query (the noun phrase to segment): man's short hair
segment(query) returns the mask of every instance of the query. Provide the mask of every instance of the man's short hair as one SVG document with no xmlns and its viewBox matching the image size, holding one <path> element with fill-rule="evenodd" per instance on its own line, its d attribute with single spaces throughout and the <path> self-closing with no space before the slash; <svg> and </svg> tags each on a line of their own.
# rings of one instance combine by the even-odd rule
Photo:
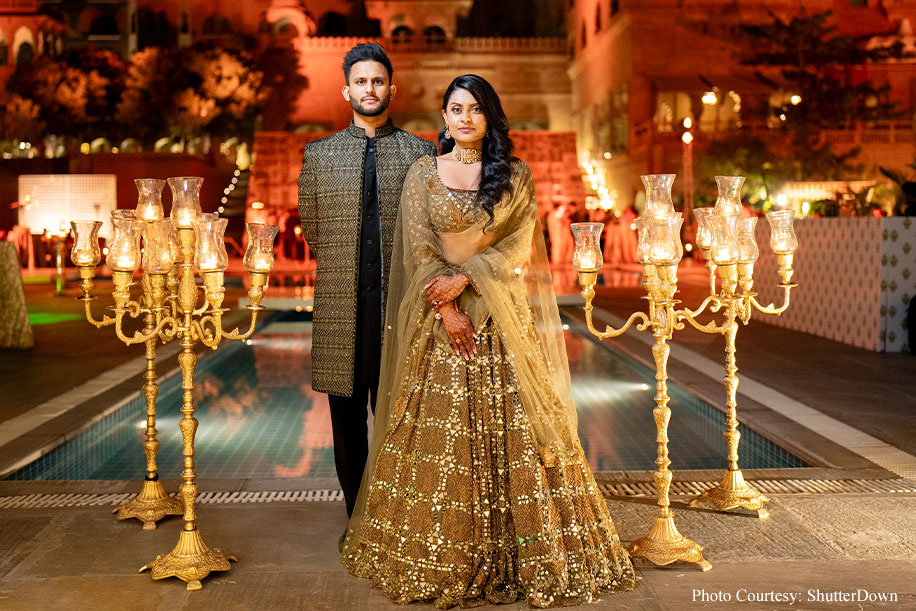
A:
<svg viewBox="0 0 916 611">
<path fill-rule="evenodd" d="M 342 66 L 346 83 L 349 83 L 349 77 L 350 71 L 353 65 L 361 61 L 374 61 L 384 65 L 388 73 L 390 82 L 393 74 L 393 68 L 390 59 L 382 46 L 377 43 L 359 43 L 347 52 L 344 58 Z"/>
</svg>

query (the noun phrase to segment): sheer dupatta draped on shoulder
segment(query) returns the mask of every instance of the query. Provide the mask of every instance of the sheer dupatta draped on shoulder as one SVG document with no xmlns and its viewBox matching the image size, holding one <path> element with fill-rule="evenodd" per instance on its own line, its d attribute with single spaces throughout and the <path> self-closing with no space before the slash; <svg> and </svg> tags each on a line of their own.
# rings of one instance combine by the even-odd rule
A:
<svg viewBox="0 0 916 611">
<path fill-rule="evenodd" d="M 511 192 L 494 209 L 494 221 L 486 227 L 487 215 L 474 227 L 459 233 L 436 234 L 429 215 L 430 181 L 439 181 L 431 158 L 423 158 L 414 164 L 405 179 L 393 250 L 381 368 L 381 377 L 370 452 L 358 499 L 349 525 L 343 555 L 356 547 L 366 507 L 366 495 L 387 430 L 403 416 L 405 397 L 411 387 L 422 383 L 421 368 L 424 350 L 432 335 L 445 332 L 426 299 L 425 288 L 429 281 L 440 275 L 466 274 L 472 283 L 459 298 L 459 307 L 470 317 L 475 328 L 492 317 L 516 371 L 519 397 L 544 466 L 553 466 L 570 455 L 581 453 L 577 433 L 577 419 L 572 399 L 567 355 L 538 214 L 530 168 L 518 159 L 512 163 Z"/>
</svg>

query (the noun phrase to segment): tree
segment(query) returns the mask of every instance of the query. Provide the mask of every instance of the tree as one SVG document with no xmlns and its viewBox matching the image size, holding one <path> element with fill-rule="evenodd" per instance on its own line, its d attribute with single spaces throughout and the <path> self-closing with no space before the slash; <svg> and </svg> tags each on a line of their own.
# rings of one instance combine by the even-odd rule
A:
<svg viewBox="0 0 916 611">
<path fill-rule="evenodd" d="M 907 174 L 883 167 L 878 168 L 881 173 L 892 181 L 894 185 L 894 196 L 896 200 L 893 212 L 897 215 L 912 216 L 916 216 L 916 172 L 916 159 L 907 166 L 912 171 Z"/>
<path fill-rule="evenodd" d="M 45 124 L 40 118 L 40 107 L 33 101 L 17 94 L 7 95 L 5 100 L 0 101 L 2 105 L 2 114 L 0 114 L 0 140 L 5 153 L 20 142 L 27 142 L 36 143 L 41 140 Z"/>
<path fill-rule="evenodd" d="M 250 135 L 253 131 L 255 118 L 260 108 L 260 90 L 263 74 L 255 68 L 253 58 L 247 53 L 218 48 L 200 50 L 196 49 L 190 52 L 187 63 L 190 80 L 199 84 L 194 88 L 195 102 L 200 111 L 210 113 L 210 132 L 219 136 L 235 135 L 240 136 Z"/>
<path fill-rule="evenodd" d="M 744 193 L 743 201 L 754 208 L 762 208 L 773 193 L 778 192 L 784 183 L 792 179 L 794 171 L 791 161 L 771 152 L 762 140 L 735 135 L 711 142 L 698 161 L 698 173 L 703 176 L 745 176 Z M 708 206 L 715 202 L 715 195 L 711 189 L 707 192 L 700 191 L 696 193 L 697 202 Z"/>
<path fill-rule="evenodd" d="M 7 90 L 33 102 L 40 110 L 40 118 L 51 133 L 79 139 L 101 136 L 111 136 L 116 102 L 121 93 L 125 65 L 111 51 L 99 51 L 87 48 L 67 55 L 59 61 L 46 56 L 39 56 L 30 63 L 19 65 L 7 83 Z"/>
<path fill-rule="evenodd" d="M 133 55 L 126 71 L 125 86 L 121 97 L 116 106 L 115 118 L 121 124 L 130 126 L 133 136 L 144 142 L 151 143 L 166 133 L 168 126 L 167 118 L 170 114 L 173 100 L 171 82 L 174 78 L 177 68 L 173 54 L 157 47 L 149 47 Z"/>
<path fill-rule="evenodd" d="M 795 158 L 800 162 L 798 177 L 839 178 L 857 174 L 861 169 L 848 163 L 859 151 L 838 155 L 828 145 L 819 145 L 820 130 L 848 128 L 858 122 L 872 122 L 892 119 L 899 116 L 895 102 L 888 100 L 889 85 L 877 85 L 864 78 L 864 67 L 868 64 L 906 56 L 901 42 L 886 46 L 865 48 L 865 38 L 836 34 L 836 27 L 828 23 L 832 11 L 810 15 L 803 13 L 787 21 L 774 17 L 772 23 L 761 25 L 745 25 L 741 27 L 748 45 L 743 63 L 777 69 L 782 87 L 787 93 L 785 103 L 774 110 L 776 117 L 790 134 Z"/>
<path fill-rule="evenodd" d="M 150 47 L 134 55 L 128 68 L 124 93 L 118 105 L 117 117 L 120 122 L 136 126 L 138 135 L 148 143 L 166 134 L 184 141 L 203 134 L 246 136 L 253 131 L 255 117 L 260 110 L 262 73 L 255 68 L 253 60 L 247 53 L 218 48 L 195 47 L 177 50 L 166 50 Z"/>
<path fill-rule="evenodd" d="M 257 68 L 263 75 L 261 90 L 262 119 L 261 130 L 286 130 L 289 114 L 302 90 L 308 86 L 308 79 L 299 72 L 298 55 L 295 49 L 289 45 L 274 44 L 266 48 L 257 59 Z"/>
<path fill-rule="evenodd" d="M 901 41 L 887 46 L 865 48 L 866 38 L 835 34 L 837 27 L 827 24 L 832 11 L 807 16 L 803 14 L 785 22 L 775 17 L 773 23 L 762 25 L 745 25 L 741 27 L 751 47 L 743 63 L 779 68 L 784 88 L 800 96 L 798 104 L 790 103 L 778 110 L 787 125 L 794 129 L 843 128 L 857 121 L 875 121 L 891 119 L 899 115 L 893 102 L 887 100 L 889 85 L 875 86 L 870 80 L 861 80 L 851 69 L 891 59 L 899 59 L 905 56 Z"/>
</svg>

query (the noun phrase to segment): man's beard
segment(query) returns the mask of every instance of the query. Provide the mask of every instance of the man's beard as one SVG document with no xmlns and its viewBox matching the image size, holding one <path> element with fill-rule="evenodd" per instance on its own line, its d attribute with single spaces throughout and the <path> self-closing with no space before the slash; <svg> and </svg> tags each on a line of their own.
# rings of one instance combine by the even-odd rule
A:
<svg viewBox="0 0 916 611">
<path fill-rule="evenodd" d="M 373 109 L 368 109 L 362 106 L 362 104 L 354 98 L 351 97 L 350 101 L 352 109 L 359 115 L 367 117 L 374 117 L 383 114 L 388 108 L 390 101 L 390 95 L 383 98 L 379 98 L 378 106 Z"/>
</svg>

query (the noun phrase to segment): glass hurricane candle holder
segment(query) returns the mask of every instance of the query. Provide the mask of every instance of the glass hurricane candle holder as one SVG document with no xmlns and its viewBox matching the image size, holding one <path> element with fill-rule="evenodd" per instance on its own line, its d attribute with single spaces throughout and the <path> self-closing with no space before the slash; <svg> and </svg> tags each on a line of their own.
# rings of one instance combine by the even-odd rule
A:
<svg viewBox="0 0 916 611">
<path fill-rule="evenodd" d="M 707 220 L 709 216 L 715 210 L 711 207 L 706 207 L 702 208 L 696 208 L 692 211 L 697 222 L 697 226 L 696 243 L 699 248 L 704 251 L 708 251 L 711 247 L 711 234 L 707 224 Z"/>
<path fill-rule="evenodd" d="M 742 209 L 740 195 L 742 187 L 745 181 L 745 177 L 741 176 L 716 176 L 715 179 L 718 189 L 718 196 L 714 208 L 717 215 L 734 215 L 739 216 Z"/>
<path fill-rule="evenodd" d="M 195 220 L 199 219 L 202 213 L 199 200 L 199 195 L 203 180 L 201 177 L 169 177 L 167 181 L 173 195 L 173 201 L 170 215 L 171 221 L 177 228 L 193 228 Z"/>
<path fill-rule="evenodd" d="M 759 251 L 755 237 L 755 228 L 757 221 L 757 217 L 747 217 L 738 219 L 737 228 L 737 240 L 740 252 L 738 263 L 753 263 L 759 258 Z"/>
<path fill-rule="evenodd" d="M 280 228 L 276 226 L 254 223 L 248 223 L 247 228 L 249 240 L 247 249 L 243 259 L 243 265 L 248 272 L 266 273 L 272 270 L 274 252 L 273 247 L 276 236 Z"/>
<path fill-rule="evenodd" d="M 738 215 L 725 215 L 713 214 L 708 217 L 707 222 L 712 236 L 710 254 L 711 260 L 718 266 L 734 265 L 738 262 L 741 253 L 736 234 Z"/>
<path fill-rule="evenodd" d="M 144 270 L 151 274 L 166 274 L 172 270 L 176 260 L 173 254 L 171 240 L 173 229 L 169 219 L 162 219 L 146 223 L 143 231 L 144 245 L 142 260 Z"/>
<path fill-rule="evenodd" d="M 171 227 L 169 233 L 169 245 L 173 260 L 177 263 L 183 262 L 182 249 L 177 230 L 174 225 L 170 223 Z"/>
<path fill-rule="evenodd" d="M 164 218 L 164 212 L 162 202 L 162 191 L 166 184 L 164 180 L 151 178 L 135 179 L 135 181 L 139 194 L 136 210 L 136 217 L 140 220 L 148 222 L 158 221 Z"/>
<path fill-rule="evenodd" d="M 649 249 L 650 245 L 649 238 L 649 223 L 647 217 L 638 217 L 634 222 L 637 233 L 637 249 L 636 256 L 638 263 L 645 265 L 650 264 Z"/>
<path fill-rule="evenodd" d="M 648 250 L 650 263 L 658 266 L 669 265 L 676 265 L 681 259 L 683 255 L 683 247 L 680 237 L 680 229 L 684 219 L 680 214 L 666 218 L 648 218 L 648 239 L 649 243 Z"/>
<path fill-rule="evenodd" d="M 112 271 L 135 273 L 140 264 L 140 244 L 144 223 L 135 219 L 133 210 L 114 210 L 111 214 L 111 219 L 114 230 L 114 236 L 105 262 Z"/>
<path fill-rule="evenodd" d="M 228 265 L 228 254 L 225 247 L 224 235 L 228 221 L 223 218 L 219 218 L 213 213 L 201 215 L 195 222 L 196 241 L 195 264 L 200 272 L 224 271 Z"/>
<path fill-rule="evenodd" d="M 598 272 L 604 264 L 600 244 L 600 236 L 604 227 L 604 223 L 585 222 L 587 223 L 574 223 L 570 226 L 574 236 L 575 248 L 573 259 L 573 267 L 579 272 Z"/>
<path fill-rule="evenodd" d="M 793 222 L 794 218 L 794 211 L 790 210 L 780 210 L 768 212 L 766 216 L 771 228 L 770 246 L 777 255 L 792 254 L 797 250 L 798 242 L 794 232 Z"/>
<path fill-rule="evenodd" d="M 671 192 L 675 178 L 675 174 L 655 174 L 653 175 L 642 175 L 641 179 L 645 187 L 646 195 L 646 204 L 644 216 L 651 218 L 666 218 L 674 216 L 675 212 Z"/>
<path fill-rule="evenodd" d="M 98 265 L 101 260 L 101 250 L 99 246 L 98 235 L 100 229 L 102 225 L 102 221 L 71 221 L 71 225 L 74 235 L 74 244 L 71 251 L 71 261 L 78 267 L 94 267 Z"/>
</svg>

